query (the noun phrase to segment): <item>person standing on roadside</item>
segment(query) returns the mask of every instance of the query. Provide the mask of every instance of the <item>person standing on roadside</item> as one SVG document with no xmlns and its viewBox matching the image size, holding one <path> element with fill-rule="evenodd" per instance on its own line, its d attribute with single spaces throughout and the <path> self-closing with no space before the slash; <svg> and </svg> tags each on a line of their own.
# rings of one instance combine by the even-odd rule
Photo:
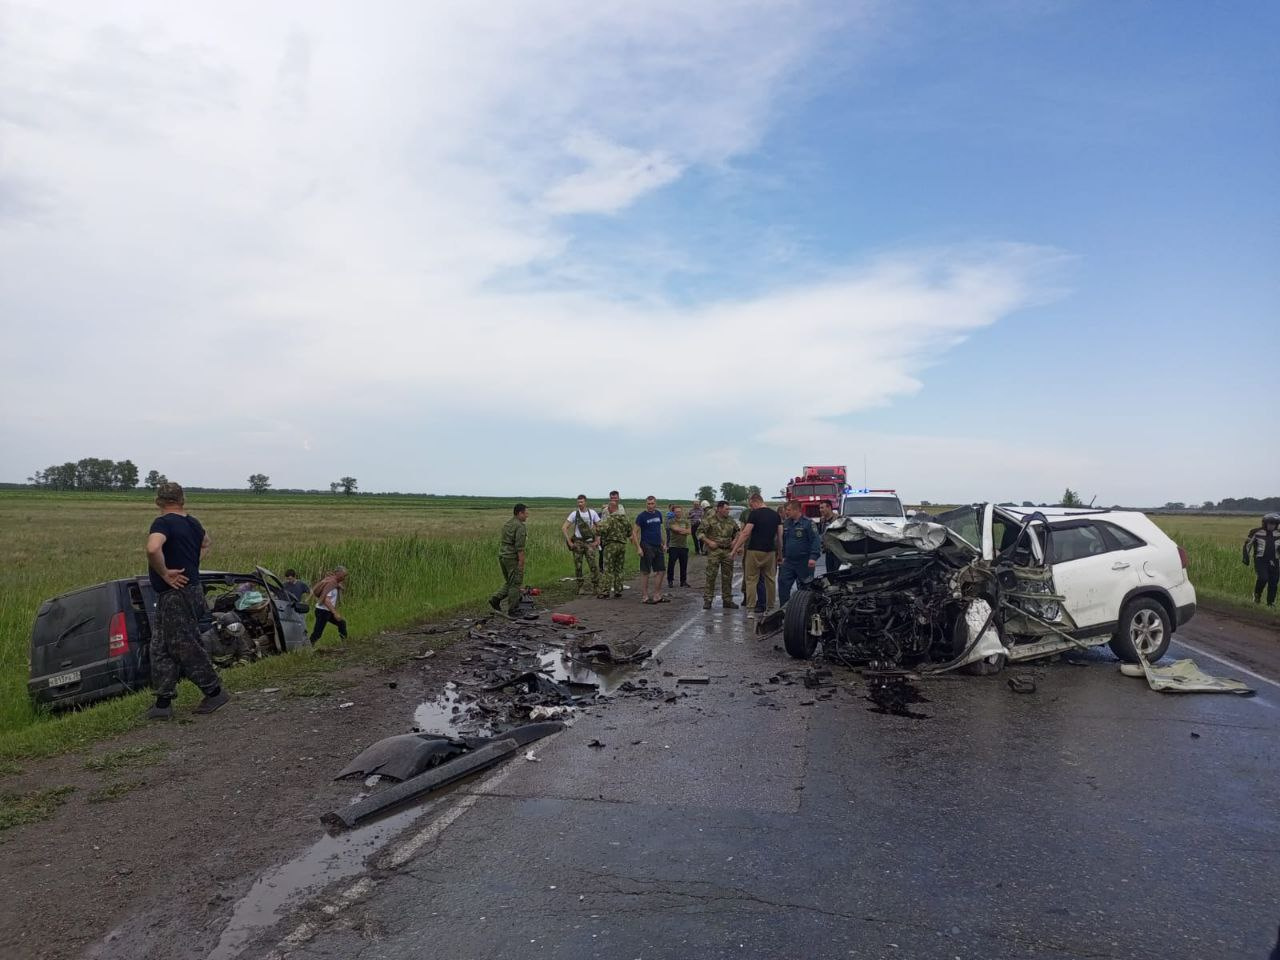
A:
<svg viewBox="0 0 1280 960">
<path fill-rule="evenodd" d="M 600 513 L 602 518 L 606 516 L 611 512 L 615 512 L 625 517 L 626 515 L 625 507 L 620 501 L 620 495 L 618 490 L 611 490 L 609 494 L 609 499 L 607 503 L 602 506 Z M 605 548 L 602 541 L 598 555 L 599 565 L 602 572 L 605 570 L 606 554 Z M 612 506 L 614 510 L 610 510 Z"/>
<path fill-rule="evenodd" d="M 1264 586 L 1267 594 L 1267 606 L 1274 607 L 1280 580 L 1280 513 L 1268 513 L 1262 517 L 1262 525 L 1250 530 L 1245 542 L 1242 555 L 1243 564 L 1249 566 L 1251 552 L 1255 571 L 1254 602 L 1260 604 Z"/>
<path fill-rule="evenodd" d="M 495 611 L 502 612 L 502 600 L 506 601 L 507 608 L 505 612 L 508 617 L 515 618 L 518 614 L 525 566 L 528 510 L 526 504 L 518 503 L 513 506 L 513 515 L 504 525 L 501 532 L 498 556 L 504 582 L 489 598 L 488 603 Z"/>
<path fill-rule="evenodd" d="M 151 524 L 146 544 L 150 583 L 156 597 L 156 628 L 149 645 L 151 683 L 156 695 L 155 705 L 145 713 L 148 720 L 168 720 L 173 718 L 172 704 L 180 677 L 185 675 L 202 690 L 205 696 L 193 711 L 200 714 L 212 713 L 228 702 L 231 697 L 221 687 L 220 678 L 200 637 L 199 620 L 206 610 L 199 570 L 201 560 L 210 547 L 209 538 L 199 521 L 185 512 L 185 493 L 178 483 L 164 482 L 157 487 L 155 502 L 161 513 Z"/>
<path fill-rule="evenodd" d="M 695 555 L 701 555 L 703 551 L 702 545 L 698 537 L 698 533 L 700 525 L 704 517 L 708 505 L 707 501 L 704 500 L 694 504 L 689 513 L 689 518 L 691 526 L 691 534 L 693 541 Z"/>
<path fill-rule="evenodd" d="M 758 614 L 766 613 L 775 606 L 777 591 L 777 565 L 782 555 L 781 522 L 777 511 L 766 507 L 760 495 L 753 495 L 748 502 L 751 508 L 745 525 L 735 541 L 733 551 L 735 555 L 745 547 L 744 565 L 745 595 L 749 599 L 756 594 L 758 583 L 763 579 L 765 586 L 765 600 L 763 610 L 758 606 L 748 615 L 753 618 Z"/>
<path fill-rule="evenodd" d="M 286 570 L 282 584 L 285 592 L 296 603 L 303 602 L 310 591 L 309 585 L 298 577 L 297 571 L 291 568 Z"/>
<path fill-rule="evenodd" d="M 604 553 L 605 563 L 602 581 L 602 597 L 610 594 L 615 598 L 621 597 L 623 588 L 623 575 L 626 553 L 626 545 L 631 535 L 631 526 L 619 503 L 611 500 L 605 507 L 605 515 L 598 529 L 600 539 Z"/>
<path fill-rule="evenodd" d="M 782 527 L 782 561 L 779 570 L 779 604 L 786 604 L 795 583 L 807 583 L 813 579 L 820 548 L 817 528 L 811 519 L 803 516 L 800 504 L 790 500 L 785 507 L 787 517 Z"/>
<path fill-rule="evenodd" d="M 315 609 L 315 621 L 310 638 L 311 645 L 316 645 L 330 621 L 336 625 L 341 640 L 346 640 L 348 636 L 346 618 L 337 611 L 348 575 L 346 567 L 339 565 L 315 584 L 313 591 L 317 601 Z"/>
<path fill-rule="evenodd" d="M 732 600 L 733 554 L 732 549 L 738 530 L 736 522 L 729 516 L 729 504 L 721 499 L 716 505 L 715 511 L 701 523 L 698 535 L 707 558 L 703 609 L 710 609 L 714 598 L 717 573 L 720 577 L 722 602 L 725 609 L 737 609 L 739 605 Z"/>
<path fill-rule="evenodd" d="M 836 517 L 832 504 L 823 500 L 820 504 L 820 514 L 818 524 L 819 541 L 822 542 L 827 530 Z M 840 563 L 833 553 L 824 549 L 823 555 L 824 559 L 824 573 L 829 575 L 838 570 Z"/>
<path fill-rule="evenodd" d="M 680 587 L 688 587 L 687 570 L 689 553 L 687 544 L 690 533 L 689 521 L 683 517 L 683 508 L 673 504 L 672 516 L 667 523 L 667 541 L 668 547 L 667 582 L 668 588 L 674 588 L 674 574 L 678 563 L 680 571 Z"/>
<path fill-rule="evenodd" d="M 662 582 L 665 574 L 664 563 L 665 529 L 663 514 L 656 509 L 656 498 L 651 495 L 646 498 L 646 509 L 636 516 L 632 539 L 640 558 L 640 566 L 642 582 L 642 603 L 668 603 L 670 598 L 662 595 Z M 650 576 L 653 583 L 653 596 L 650 595 Z"/>
<path fill-rule="evenodd" d="M 598 556 L 601 545 L 597 530 L 601 518 L 599 514 L 587 507 L 587 497 L 581 493 L 576 499 L 576 509 L 569 514 L 562 526 L 566 544 L 573 555 L 578 596 L 584 594 L 583 564 L 587 566 L 591 576 L 591 590 L 597 597 L 601 596 L 599 578 Z"/>
</svg>

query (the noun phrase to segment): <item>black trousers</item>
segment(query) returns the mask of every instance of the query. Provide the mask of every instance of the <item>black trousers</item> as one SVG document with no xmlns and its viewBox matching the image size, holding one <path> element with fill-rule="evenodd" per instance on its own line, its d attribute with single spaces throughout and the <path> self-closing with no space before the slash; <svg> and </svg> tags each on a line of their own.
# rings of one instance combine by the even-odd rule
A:
<svg viewBox="0 0 1280 960">
<path fill-rule="evenodd" d="M 1260 600 L 1265 585 L 1268 605 L 1274 605 L 1277 595 L 1278 586 L 1280 586 L 1280 562 L 1274 561 L 1269 562 L 1264 559 L 1255 559 L 1255 568 L 1256 578 L 1254 590 L 1255 601 Z"/>
<path fill-rule="evenodd" d="M 674 574 L 678 561 L 680 572 L 680 585 L 687 585 L 687 570 L 689 551 L 687 547 L 670 547 L 668 552 L 667 578 L 669 587 L 674 585 Z"/>
<path fill-rule="evenodd" d="M 695 554 L 701 555 L 706 552 L 703 546 L 698 539 L 698 532 L 701 522 L 695 520 L 691 525 L 691 536 L 693 540 Z"/>
<path fill-rule="evenodd" d="M 326 608 L 317 606 L 315 610 L 315 623 L 309 640 L 313 645 L 319 640 L 327 625 L 331 622 L 336 624 L 340 639 L 347 639 L 347 629 L 345 620 L 336 620 Z"/>
</svg>

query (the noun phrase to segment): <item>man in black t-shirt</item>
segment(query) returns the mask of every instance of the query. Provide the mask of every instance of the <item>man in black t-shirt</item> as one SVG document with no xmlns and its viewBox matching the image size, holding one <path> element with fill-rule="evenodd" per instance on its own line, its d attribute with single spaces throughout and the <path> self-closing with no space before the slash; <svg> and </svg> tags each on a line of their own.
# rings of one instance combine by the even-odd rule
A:
<svg viewBox="0 0 1280 960">
<path fill-rule="evenodd" d="M 762 496 L 756 495 L 749 499 L 751 509 L 744 527 L 734 543 L 735 554 L 745 546 L 744 569 L 744 592 L 749 599 L 755 596 L 758 583 L 763 580 L 765 587 L 765 610 L 756 609 L 747 615 L 752 618 L 771 609 L 776 605 L 777 589 L 777 566 L 782 554 L 781 519 L 776 511 L 765 507 Z"/>
<path fill-rule="evenodd" d="M 152 522 L 146 546 L 151 586 L 156 595 L 156 622 L 149 649 L 152 686 L 156 694 L 156 702 L 146 715 L 148 719 L 167 720 L 173 717 L 172 703 L 179 678 L 185 674 L 206 694 L 194 712 L 202 714 L 212 713 L 229 700 L 200 637 L 198 621 L 205 608 L 199 572 L 200 561 L 209 546 L 209 539 L 200 522 L 186 513 L 184 491 L 180 485 L 166 481 L 158 487 L 155 503 L 162 513 Z"/>
</svg>

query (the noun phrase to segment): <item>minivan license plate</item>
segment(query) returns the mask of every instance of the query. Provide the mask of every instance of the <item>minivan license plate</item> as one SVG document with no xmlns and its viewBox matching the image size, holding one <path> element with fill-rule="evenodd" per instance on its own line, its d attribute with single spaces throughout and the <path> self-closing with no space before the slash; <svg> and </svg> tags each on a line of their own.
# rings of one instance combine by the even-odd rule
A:
<svg viewBox="0 0 1280 960">
<path fill-rule="evenodd" d="M 79 681 L 81 677 L 81 671 L 72 671 L 51 677 L 48 682 L 48 687 L 55 687 L 74 683 Z"/>
</svg>

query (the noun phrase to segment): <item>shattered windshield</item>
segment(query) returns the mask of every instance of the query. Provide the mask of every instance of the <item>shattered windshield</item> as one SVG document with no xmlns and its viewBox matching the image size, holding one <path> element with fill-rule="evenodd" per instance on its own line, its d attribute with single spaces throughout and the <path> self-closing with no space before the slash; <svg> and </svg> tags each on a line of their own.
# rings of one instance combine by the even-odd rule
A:
<svg viewBox="0 0 1280 960">
<path fill-rule="evenodd" d="M 895 497 L 855 497 L 845 499 L 842 509 L 842 516 L 863 517 L 869 517 L 902 518 L 902 510 L 900 501 Z"/>
<path fill-rule="evenodd" d="M 981 505 L 971 505 L 957 508 L 938 515 L 933 520 L 945 526 L 976 549 L 981 546 L 981 525 L 982 509 Z"/>
</svg>

